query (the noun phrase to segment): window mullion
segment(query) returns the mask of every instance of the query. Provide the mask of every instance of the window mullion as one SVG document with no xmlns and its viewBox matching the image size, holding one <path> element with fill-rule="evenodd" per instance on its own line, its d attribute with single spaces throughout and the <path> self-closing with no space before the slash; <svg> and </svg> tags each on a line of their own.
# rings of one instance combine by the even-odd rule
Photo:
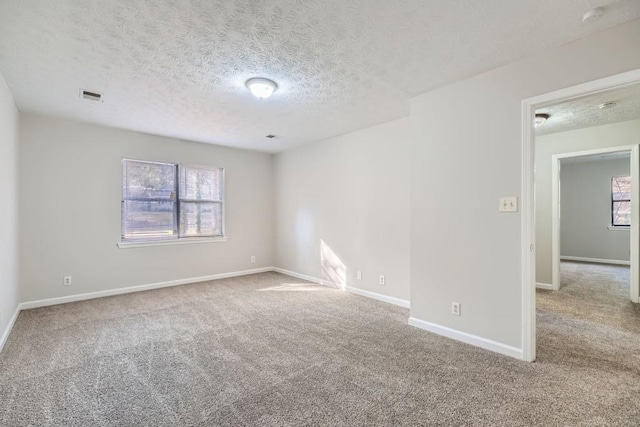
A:
<svg viewBox="0 0 640 427">
<path fill-rule="evenodd" d="M 175 164 L 175 177 L 176 175 L 175 184 L 175 192 L 176 196 L 174 214 L 174 227 L 177 238 L 179 239 L 181 238 L 180 229 L 179 222 L 180 224 L 180 181 L 179 164 Z"/>
</svg>

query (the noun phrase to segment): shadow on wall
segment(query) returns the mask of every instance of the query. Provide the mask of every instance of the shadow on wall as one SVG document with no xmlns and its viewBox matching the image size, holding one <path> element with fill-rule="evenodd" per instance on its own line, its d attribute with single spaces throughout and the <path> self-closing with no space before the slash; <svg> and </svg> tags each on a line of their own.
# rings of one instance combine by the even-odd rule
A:
<svg viewBox="0 0 640 427">
<path fill-rule="evenodd" d="M 341 289 L 346 288 L 346 266 L 335 253 L 326 243 L 325 241 L 321 239 L 320 244 L 321 279 L 336 285 Z"/>
</svg>

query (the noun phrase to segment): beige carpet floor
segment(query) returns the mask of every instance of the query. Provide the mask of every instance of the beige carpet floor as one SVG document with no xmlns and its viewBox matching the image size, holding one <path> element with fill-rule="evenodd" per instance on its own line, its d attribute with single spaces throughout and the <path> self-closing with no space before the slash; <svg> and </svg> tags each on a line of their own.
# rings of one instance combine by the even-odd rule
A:
<svg viewBox="0 0 640 427">
<path fill-rule="evenodd" d="M 542 291 L 539 296 L 539 361 L 531 365 L 407 326 L 408 310 L 329 288 L 308 284 L 274 272 L 22 311 L 0 359 L 0 426 L 174 426 L 181 425 L 274 426 L 326 425 L 331 426 L 462 425 L 549 426 L 638 425 L 640 418 L 640 345 L 637 309 L 614 296 L 615 286 L 595 288 L 584 282 L 585 277 L 620 278 L 623 273 L 598 269 L 585 273 L 578 267 L 567 267 L 565 285 L 555 296 Z M 617 308 L 609 307 L 613 298 Z"/>
</svg>

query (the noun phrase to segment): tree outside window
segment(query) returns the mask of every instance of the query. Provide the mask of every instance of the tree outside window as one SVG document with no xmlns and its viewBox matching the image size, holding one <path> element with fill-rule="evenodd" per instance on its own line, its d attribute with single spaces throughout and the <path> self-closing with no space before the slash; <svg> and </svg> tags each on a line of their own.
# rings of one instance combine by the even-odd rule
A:
<svg viewBox="0 0 640 427">
<path fill-rule="evenodd" d="M 631 225 L 631 176 L 611 177 L 611 210 L 612 226 L 618 226 L 627 227 Z"/>
</svg>

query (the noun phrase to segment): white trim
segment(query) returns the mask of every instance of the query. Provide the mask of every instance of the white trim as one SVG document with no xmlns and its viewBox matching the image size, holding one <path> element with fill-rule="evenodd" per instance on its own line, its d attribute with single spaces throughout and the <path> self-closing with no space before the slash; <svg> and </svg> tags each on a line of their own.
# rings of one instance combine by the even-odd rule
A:
<svg viewBox="0 0 640 427">
<path fill-rule="evenodd" d="M 314 283 L 339 289 L 344 289 L 344 285 L 337 284 L 337 283 L 307 275 L 283 269 L 278 267 L 274 267 L 273 271 L 300 279 L 308 281 Z"/>
<path fill-rule="evenodd" d="M 525 99 L 524 101 L 537 109 L 584 96 L 585 95 L 598 93 L 634 84 L 640 81 L 640 68 L 621 73 L 569 87 L 546 93 Z M 531 124 L 533 125 L 533 118 L 531 118 Z"/>
<path fill-rule="evenodd" d="M 561 197 L 561 184 L 560 180 L 561 160 L 557 155 L 553 155 L 552 158 L 551 175 L 552 187 L 552 214 L 551 221 L 552 229 L 551 233 L 552 239 L 552 247 L 551 251 L 552 257 L 552 279 L 551 283 L 554 290 L 559 290 L 560 284 L 560 251 Z"/>
<path fill-rule="evenodd" d="M 355 294 L 402 307 L 406 308 L 410 308 L 410 301 L 397 298 L 348 286 L 338 284 L 333 282 L 299 273 L 276 267 L 272 270 L 279 273 L 287 275 L 314 283 L 340 289 Z"/>
<path fill-rule="evenodd" d="M 565 256 L 561 256 L 560 260 L 573 261 L 604 264 L 620 265 L 624 265 L 629 266 L 631 261 L 625 260 L 615 260 L 607 259 L 589 258 L 585 257 Z"/>
<path fill-rule="evenodd" d="M 412 317 L 410 317 L 408 323 L 412 326 L 443 336 L 472 345 L 521 360 L 524 360 L 522 349 L 518 348 L 494 341 L 446 327 Z"/>
<path fill-rule="evenodd" d="M 345 290 L 351 293 L 370 298 L 395 305 L 406 308 L 410 308 L 410 301 L 373 292 L 364 290 L 357 288 L 346 286 Z"/>
<path fill-rule="evenodd" d="M 552 284 L 537 282 L 536 283 L 535 285 L 536 289 L 550 290 L 554 290 L 553 286 Z"/>
<path fill-rule="evenodd" d="M 15 310 L 14 314 L 8 323 L 6 327 L 4 332 L 0 338 L 0 351 L 1 353 L 6 343 L 14 325 L 16 321 L 21 310 L 21 309 L 20 305 L 18 305 Z"/>
<path fill-rule="evenodd" d="M 195 283 L 226 278 L 235 277 L 266 272 L 273 271 L 273 267 L 265 267 L 256 269 L 210 275 L 155 283 L 151 284 L 128 287 L 108 290 L 47 299 L 25 302 L 21 303 L 18 307 L 22 310 L 86 300 L 110 296 L 130 293 L 168 287 Z"/>
<path fill-rule="evenodd" d="M 635 303 L 640 303 L 640 184 L 640 170 L 639 145 L 636 143 L 631 151 L 630 168 L 630 175 L 632 180 L 631 197 L 631 208 L 630 247 L 630 300 Z"/>
<path fill-rule="evenodd" d="M 131 248 L 157 246 L 182 245 L 185 244 L 195 244 L 212 243 L 225 242 L 229 239 L 226 237 L 216 237 L 208 238 L 193 237 L 189 238 L 182 238 L 173 240 L 159 241 L 150 241 L 146 242 L 142 241 L 120 242 L 117 243 L 118 248 L 124 249 Z"/>
<path fill-rule="evenodd" d="M 631 152 L 636 145 L 634 143 L 629 145 L 621 146 L 607 147 L 595 149 L 585 150 L 574 152 L 569 152 L 563 153 L 555 154 L 552 156 L 559 159 L 563 159 L 579 157 L 585 157 L 597 155 L 617 153 L 622 153 Z"/>
<path fill-rule="evenodd" d="M 522 293 L 522 346 L 523 360 L 530 361 L 535 361 L 536 326 L 535 309 L 535 251 L 529 249 L 534 248 L 535 240 L 534 169 L 534 125 L 533 116 L 536 108 L 540 108 L 583 96 L 633 84 L 640 81 L 640 68 L 608 77 L 524 99 L 522 103 L 522 174 L 521 178 L 522 188 L 521 204 L 522 212 L 521 240 L 523 244 L 522 249 L 522 275 L 521 279 Z M 631 257 L 637 259 L 639 247 L 637 243 Z M 630 292 L 635 291 L 637 301 L 640 289 L 634 289 L 630 285 Z M 634 194 L 640 194 L 640 185 L 635 185 Z"/>
<path fill-rule="evenodd" d="M 608 230 L 613 231 L 630 231 L 630 226 L 608 225 L 610 226 L 607 226 Z"/>
<path fill-rule="evenodd" d="M 535 148 L 532 142 L 534 137 L 534 122 L 533 118 L 534 112 L 533 106 L 523 100 L 522 107 L 522 167 L 521 192 L 521 239 L 522 243 L 521 254 L 521 267 L 522 273 L 521 284 L 522 288 L 521 295 L 522 313 L 521 322 L 522 326 L 521 341 L 523 360 L 530 362 L 536 361 L 536 322 L 535 301 L 536 297 L 535 278 L 536 252 L 534 199 L 535 201 L 534 178 L 534 170 Z"/>
</svg>

